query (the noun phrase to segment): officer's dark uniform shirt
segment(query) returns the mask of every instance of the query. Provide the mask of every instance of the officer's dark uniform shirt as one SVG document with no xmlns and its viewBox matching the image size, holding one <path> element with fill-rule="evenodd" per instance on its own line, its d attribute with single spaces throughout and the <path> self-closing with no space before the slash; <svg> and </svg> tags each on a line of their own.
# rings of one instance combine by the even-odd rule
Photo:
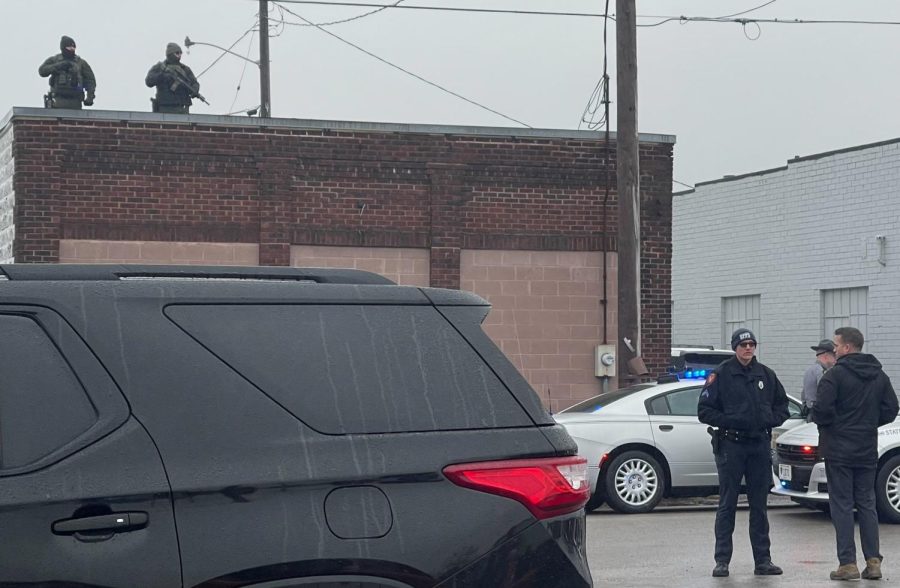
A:
<svg viewBox="0 0 900 588">
<path fill-rule="evenodd" d="M 768 437 L 771 429 L 781 425 L 789 416 L 787 395 L 773 370 L 761 364 L 754 356 L 748 366 L 743 366 L 736 357 L 732 357 L 718 366 L 706 381 L 698 402 L 698 417 L 700 421 L 721 429 L 735 430 L 747 437 Z"/>
</svg>

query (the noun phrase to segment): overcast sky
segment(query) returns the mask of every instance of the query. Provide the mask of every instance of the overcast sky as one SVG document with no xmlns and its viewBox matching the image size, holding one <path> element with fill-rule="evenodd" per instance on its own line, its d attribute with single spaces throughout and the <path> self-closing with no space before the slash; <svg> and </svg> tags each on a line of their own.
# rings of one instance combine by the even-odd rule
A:
<svg viewBox="0 0 900 588">
<path fill-rule="evenodd" d="M 639 29 L 639 131 L 676 135 L 674 179 L 689 184 L 779 166 L 791 157 L 900 137 L 898 62 L 900 58 L 900 27 L 826 24 L 674 23 Z M 575 129 L 603 68 L 602 18 L 470 13 L 389 8 L 371 16 L 323 28 L 407 70 L 535 128 Z M 163 58 L 166 42 L 190 39 L 228 47 L 256 23 L 257 0 L 1 0 L 5 65 L 2 113 L 14 106 L 39 106 L 48 81 L 37 76 L 37 66 L 57 50 L 61 34 L 75 37 L 79 54 L 91 64 L 98 78 L 96 110 L 148 110 L 152 93 L 142 82 L 150 66 Z M 314 27 L 284 25 L 271 40 L 273 116 L 288 118 L 516 127 L 513 122 L 454 97 L 390 67 Z M 200 78 L 202 91 L 212 106 L 196 103 L 192 113 L 221 114 L 254 107 L 259 103 L 258 68 L 228 54 Z M 880 20 L 900 22 L 900 0 L 779 0 L 743 18 Z M 403 4 L 416 5 L 603 13 L 604 0 L 405 0 Z M 637 15 L 723 16 L 752 8 L 767 0 L 637 0 Z M 282 5 L 312 22 L 322 23 L 361 15 L 371 8 L 286 4 Z M 221 53 L 212 47 L 194 46 L 182 58 L 198 75 Z M 238 41 L 233 51 L 258 59 L 257 34 Z M 615 102 L 615 23 L 609 23 L 609 68 Z M 273 3 L 269 10 L 274 25 L 282 14 Z M 639 24 L 652 24 L 660 19 L 640 18 Z M 284 13 L 286 21 L 302 22 L 298 17 Z"/>
</svg>

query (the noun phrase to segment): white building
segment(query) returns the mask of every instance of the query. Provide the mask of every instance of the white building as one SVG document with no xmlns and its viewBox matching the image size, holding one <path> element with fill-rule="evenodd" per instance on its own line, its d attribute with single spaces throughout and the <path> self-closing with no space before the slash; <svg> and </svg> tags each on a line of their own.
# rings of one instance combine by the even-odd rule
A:
<svg viewBox="0 0 900 588">
<path fill-rule="evenodd" d="M 693 190 L 676 194 L 673 200 L 673 257 L 672 262 L 673 344 L 705 344 L 728 347 L 731 331 L 740 326 L 750 327 L 760 340 L 759 357 L 777 372 L 788 392 L 799 396 L 803 371 L 815 358 L 810 346 L 831 335 L 837 326 L 854 325 L 867 337 L 864 351 L 875 354 L 900 390 L 900 139 L 897 139 L 792 159 L 783 167 L 698 184 Z"/>
</svg>

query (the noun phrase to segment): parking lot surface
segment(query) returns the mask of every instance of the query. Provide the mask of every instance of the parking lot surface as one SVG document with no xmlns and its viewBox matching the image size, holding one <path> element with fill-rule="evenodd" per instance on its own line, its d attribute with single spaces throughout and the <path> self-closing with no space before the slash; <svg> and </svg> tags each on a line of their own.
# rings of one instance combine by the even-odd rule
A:
<svg viewBox="0 0 900 588">
<path fill-rule="evenodd" d="M 714 540 L 713 531 L 715 508 L 708 499 L 700 505 L 665 506 L 645 515 L 619 515 L 605 507 L 587 515 L 588 557 L 595 586 L 647 587 L 718 587 L 751 586 L 834 587 L 847 584 L 829 581 L 828 573 L 837 567 L 833 528 L 827 514 L 796 506 L 772 496 L 769 515 L 773 562 L 785 569 L 783 576 L 759 577 L 753 575 L 753 563 L 748 534 L 748 511 L 745 505 L 739 508 L 734 536 L 735 549 L 728 578 L 712 578 Z M 881 550 L 884 557 L 882 584 L 863 581 L 854 585 L 900 585 L 900 525 L 883 525 L 881 529 Z"/>
</svg>

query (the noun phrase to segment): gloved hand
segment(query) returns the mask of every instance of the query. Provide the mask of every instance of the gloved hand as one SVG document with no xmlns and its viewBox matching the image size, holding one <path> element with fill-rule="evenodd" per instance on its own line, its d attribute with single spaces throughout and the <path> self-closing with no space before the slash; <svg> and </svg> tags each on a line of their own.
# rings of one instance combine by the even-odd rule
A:
<svg viewBox="0 0 900 588">
<path fill-rule="evenodd" d="M 87 95 L 86 99 L 84 101 L 84 105 L 87 106 L 91 106 L 94 104 L 94 100 L 95 96 L 93 92 L 89 92 Z"/>
</svg>

